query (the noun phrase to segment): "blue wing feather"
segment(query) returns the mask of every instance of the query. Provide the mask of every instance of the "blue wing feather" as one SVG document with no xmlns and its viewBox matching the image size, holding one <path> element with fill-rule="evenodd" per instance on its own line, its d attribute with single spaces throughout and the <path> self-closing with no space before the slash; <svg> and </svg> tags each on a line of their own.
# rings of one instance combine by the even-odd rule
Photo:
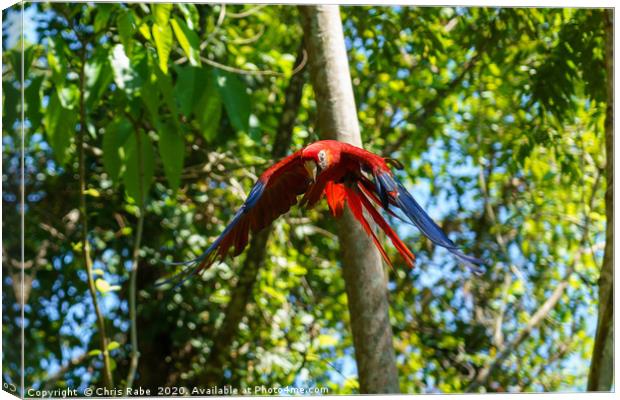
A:
<svg viewBox="0 0 620 400">
<path fill-rule="evenodd" d="M 392 194 L 393 204 L 400 208 L 403 212 L 429 240 L 435 244 L 445 248 L 477 273 L 482 271 L 474 265 L 481 265 L 485 263 L 477 258 L 463 254 L 453 242 L 447 236 L 443 231 L 431 218 L 404 187 L 388 173 L 380 173 L 376 177 L 378 183 L 382 188 L 381 190 Z"/>
</svg>

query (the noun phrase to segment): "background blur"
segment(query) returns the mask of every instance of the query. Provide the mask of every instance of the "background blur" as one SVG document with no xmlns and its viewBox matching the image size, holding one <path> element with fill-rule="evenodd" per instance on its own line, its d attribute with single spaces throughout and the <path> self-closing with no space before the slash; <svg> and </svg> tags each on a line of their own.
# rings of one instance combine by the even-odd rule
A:
<svg viewBox="0 0 620 400">
<path fill-rule="evenodd" d="M 212 268 L 175 291 L 153 284 L 175 270 L 159 260 L 185 260 L 202 252 L 234 214 L 258 175 L 280 155 L 316 140 L 314 94 L 307 78 L 298 9 L 294 6 L 158 4 L 34 4 L 25 7 L 25 280 L 26 388 L 82 388 L 104 384 L 104 358 L 101 351 L 102 323 L 110 356 L 107 369 L 118 388 L 133 378 L 139 387 L 202 385 L 328 387 L 330 393 L 357 393 L 358 383 L 335 226 L 325 204 L 309 211 L 296 208 L 276 221 L 264 254 L 250 251 Z M 396 268 L 389 273 L 390 312 L 401 390 L 408 393 L 487 391 L 585 391 L 597 324 L 599 279 L 605 246 L 605 108 L 608 98 L 605 68 L 605 12 L 597 9 L 374 7 L 340 8 L 365 149 L 400 160 L 406 166 L 397 176 L 464 251 L 490 261 L 484 276 L 474 276 L 411 227 L 392 221 L 417 256 L 416 268 L 409 270 L 388 244 Z M 18 233 L 20 130 L 21 16 L 17 7 L 3 11 L 3 293 L 3 381 L 19 384 L 20 243 Z M 241 321 L 224 355 L 225 363 L 214 362 L 214 345 L 228 334 L 224 315 L 238 315 Z M 140 354 L 135 375 L 131 370 L 130 305 L 133 293 L 136 301 L 135 323 Z M 135 293 L 131 292 L 130 271 L 138 264 Z M 89 288 L 86 262 L 90 261 L 94 287 Z M 247 267 L 258 257 L 260 268 Z M 92 293 L 101 313 L 97 318 Z"/>
</svg>

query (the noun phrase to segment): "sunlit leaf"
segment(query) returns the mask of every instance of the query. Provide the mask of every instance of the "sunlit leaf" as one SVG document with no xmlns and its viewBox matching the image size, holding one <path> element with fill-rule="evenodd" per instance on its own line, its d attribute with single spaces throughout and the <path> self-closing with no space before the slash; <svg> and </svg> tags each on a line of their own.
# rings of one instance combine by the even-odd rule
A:
<svg viewBox="0 0 620 400">
<path fill-rule="evenodd" d="M 120 348 L 120 343 L 116 341 L 110 341 L 108 344 L 108 348 L 107 346 L 108 351 L 111 351 Z"/>
<path fill-rule="evenodd" d="M 200 42 L 196 33 L 188 28 L 187 24 L 182 20 L 176 17 L 174 17 L 170 22 L 178 41 L 189 60 L 191 65 L 196 66 L 201 65 L 200 56 Z"/>
<path fill-rule="evenodd" d="M 110 284 L 105 280 L 100 278 L 95 280 L 95 285 L 98 291 L 105 294 L 106 293 L 110 291 Z"/>
<path fill-rule="evenodd" d="M 100 192 L 97 190 L 93 188 L 90 188 L 86 190 L 85 189 L 84 194 L 87 196 L 95 197 L 96 198 L 101 196 Z"/>
<path fill-rule="evenodd" d="M 338 341 L 335 337 L 331 335 L 322 334 L 318 336 L 318 340 L 319 346 L 324 347 L 329 347 L 333 346 L 338 343 Z"/>
<path fill-rule="evenodd" d="M 172 30 L 167 22 L 166 25 L 161 25 L 157 24 L 152 27 L 152 32 L 156 47 L 159 60 L 159 65 L 161 69 L 164 73 L 168 73 L 168 61 L 172 46 L 173 43 Z"/>
<path fill-rule="evenodd" d="M 155 24 L 162 26 L 167 25 L 173 5 L 174 4 L 168 3 L 159 3 L 151 5 L 151 9 L 155 19 Z"/>
</svg>

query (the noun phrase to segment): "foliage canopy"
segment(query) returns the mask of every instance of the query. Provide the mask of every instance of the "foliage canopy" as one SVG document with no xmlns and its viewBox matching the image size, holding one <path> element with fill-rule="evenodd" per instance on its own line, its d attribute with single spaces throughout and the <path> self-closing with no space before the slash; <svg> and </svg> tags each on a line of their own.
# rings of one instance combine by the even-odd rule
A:
<svg viewBox="0 0 620 400">
<path fill-rule="evenodd" d="M 115 381 L 124 386 L 130 359 L 128 284 L 137 223 L 143 217 L 137 288 L 137 322 L 140 358 L 136 384 L 143 387 L 204 385 L 205 364 L 247 253 L 218 265 L 176 291 L 154 287 L 155 281 L 171 272 L 160 260 L 184 260 L 201 252 L 229 220 L 258 175 L 273 162 L 271 149 L 285 108 L 284 95 L 295 69 L 302 33 L 296 8 L 288 6 L 161 4 L 28 4 L 35 28 L 27 34 L 24 54 L 26 235 L 26 387 L 84 387 L 103 383 L 98 327 L 88 289 L 79 227 L 78 136 L 84 133 L 88 233 L 98 299 L 105 321 Z M 398 175 L 459 245 L 490 261 L 484 277 L 471 276 L 442 250 L 436 250 L 416 231 L 395 221 L 400 235 L 417 254 L 417 268 L 408 271 L 400 261 L 389 275 L 390 308 L 401 389 L 407 393 L 479 390 L 475 382 L 485 368 L 495 365 L 480 384 L 486 391 L 583 390 L 596 322 L 596 286 L 605 244 L 605 158 L 604 147 L 605 87 L 603 11 L 594 9 L 342 7 L 341 11 L 362 134 L 367 149 L 400 160 L 407 168 Z M 221 381 L 237 387 L 270 386 L 327 387 L 331 393 L 355 393 L 358 389 L 334 224 L 325 206 L 312 210 L 293 210 L 275 223 L 258 277 Z M 8 27 L 3 27 L 3 186 L 4 272 L 3 289 L 4 381 L 18 382 L 19 348 L 10 346 L 18 329 L 19 221 L 20 94 L 21 52 Z M 291 151 L 317 139 L 312 88 L 306 84 L 291 141 Z M 538 309 L 562 287 L 556 305 L 528 331 Z M 17 13 L 9 8 L 2 18 L 9 25 Z"/>
</svg>

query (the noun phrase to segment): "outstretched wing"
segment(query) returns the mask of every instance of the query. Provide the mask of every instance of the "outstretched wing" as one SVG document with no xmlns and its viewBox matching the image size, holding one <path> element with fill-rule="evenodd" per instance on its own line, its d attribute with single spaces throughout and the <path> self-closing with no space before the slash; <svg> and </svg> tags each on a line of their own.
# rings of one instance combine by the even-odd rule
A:
<svg viewBox="0 0 620 400">
<path fill-rule="evenodd" d="M 265 171 L 259 178 L 251 190 L 246 200 L 220 235 L 199 257 L 188 261 L 170 264 L 175 265 L 186 265 L 185 270 L 171 279 L 182 277 L 181 283 L 191 276 L 199 273 L 211 266 L 215 261 L 223 259 L 228 253 L 230 249 L 234 248 L 233 257 L 241 253 L 248 243 L 249 232 L 254 233 L 260 231 L 281 215 L 287 212 L 297 201 L 297 197 L 307 191 L 311 182 L 301 160 L 301 150 L 283 159 Z M 159 285 L 169 282 L 171 278 L 159 284 Z"/>
</svg>

